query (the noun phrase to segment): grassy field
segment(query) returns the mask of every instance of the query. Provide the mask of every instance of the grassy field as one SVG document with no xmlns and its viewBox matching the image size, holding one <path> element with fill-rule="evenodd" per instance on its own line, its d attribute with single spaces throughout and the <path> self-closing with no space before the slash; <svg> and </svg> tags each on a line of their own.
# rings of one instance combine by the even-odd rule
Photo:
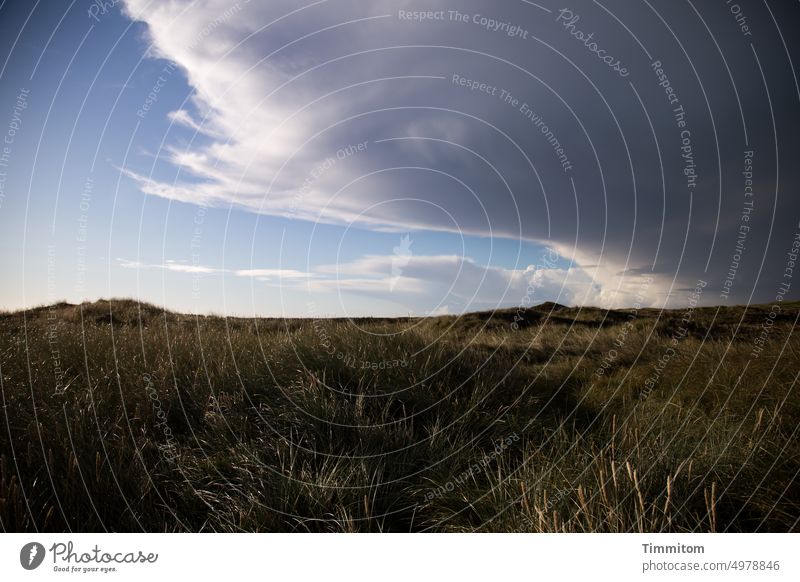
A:
<svg viewBox="0 0 800 582">
<path fill-rule="evenodd" d="M 0 315 L 0 388 L 3 410 L 0 444 L 0 525 L 4 531 L 440 531 L 457 532 L 800 531 L 800 399 L 798 395 L 800 336 L 796 330 L 800 303 L 784 303 L 778 312 L 766 306 L 711 308 L 684 311 L 576 309 L 548 303 L 531 309 L 419 319 L 308 320 L 232 319 L 171 314 L 153 306 L 121 300 L 76 306 L 65 304 Z"/>
</svg>

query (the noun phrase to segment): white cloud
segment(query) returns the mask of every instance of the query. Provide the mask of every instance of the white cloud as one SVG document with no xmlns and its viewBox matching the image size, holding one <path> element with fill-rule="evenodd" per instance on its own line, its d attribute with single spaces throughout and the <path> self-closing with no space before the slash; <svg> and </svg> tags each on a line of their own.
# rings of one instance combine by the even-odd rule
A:
<svg viewBox="0 0 800 582">
<path fill-rule="evenodd" d="M 433 317 L 446 315 L 450 315 L 451 311 L 448 305 L 443 305 L 439 307 L 432 310 L 427 313 L 428 316 Z"/>
<path fill-rule="evenodd" d="M 478 78 L 499 74 L 520 95 L 531 91 L 531 77 L 490 58 L 456 50 L 426 51 L 425 55 L 395 46 L 431 43 L 431 27 L 397 22 L 398 1 L 311 3 L 306 7 L 289 0 L 231 3 L 227 0 L 124 0 L 127 15 L 146 24 L 154 55 L 177 62 L 195 93 L 189 104 L 170 114 L 171 121 L 204 135 L 181 149 L 168 137 L 167 158 L 190 177 L 171 183 L 128 169 L 123 170 L 147 194 L 188 203 L 239 207 L 254 212 L 385 231 L 434 230 L 473 235 L 519 238 L 551 244 L 575 264 L 570 270 L 537 270 L 537 287 L 565 300 L 614 306 L 630 304 L 636 283 L 620 272 L 645 266 L 643 246 L 608 233 L 600 220 L 580 221 L 560 165 L 541 182 L 533 176 L 530 158 L 544 174 L 553 147 L 534 132 L 527 132 L 521 146 L 507 136 L 525 123 L 519 112 L 496 99 L 450 86 L 451 73 L 465 69 Z M 384 271 L 386 257 L 364 257 L 355 263 L 322 269 L 319 273 L 358 273 L 352 277 L 317 278 L 310 287 L 322 290 L 339 289 L 388 296 L 431 294 L 423 285 L 447 284 L 441 293 L 457 295 L 463 301 L 508 301 L 529 285 L 530 272 L 482 266 L 458 257 L 413 257 L 400 276 Z M 620 221 L 632 219 L 627 191 L 614 185 L 629 181 L 608 171 L 609 188 L 601 200 L 597 177 L 588 172 L 584 188 L 592 192 L 573 196 L 583 216 L 598 217 L 602 211 Z M 535 105 L 563 141 L 580 130 L 560 104 L 543 101 Z M 480 34 L 488 55 L 501 54 L 510 47 L 507 37 Z M 553 71 L 566 66 L 553 52 L 540 51 L 536 65 Z M 658 280 L 648 290 L 648 304 L 664 297 L 669 282 Z M 470 26 L 445 28 L 459 39 L 480 31 Z M 579 99 L 597 107 L 584 89 L 575 92 L 570 105 L 579 110 Z M 592 251 L 600 242 L 607 249 L 598 268 Z M 364 151 L 349 152 L 352 145 L 366 142 Z M 301 280 L 306 277 L 283 273 L 282 280 Z M 628 247 L 635 247 L 631 264 L 625 264 Z M 431 0 L 430 8 L 445 7 L 443 0 Z M 585 154 L 584 166 L 594 166 L 594 159 Z M 582 239 L 567 245 L 576 230 Z"/>
<path fill-rule="evenodd" d="M 264 281 L 270 280 L 291 281 L 303 280 L 313 277 L 314 274 L 291 269 L 272 269 L 268 268 L 252 269 L 225 269 L 196 264 L 167 260 L 163 263 L 157 264 L 150 264 L 118 258 L 117 263 L 121 268 L 141 270 L 159 270 L 179 273 L 232 275 L 236 277 L 253 278 Z"/>
<path fill-rule="evenodd" d="M 446 306 L 458 312 L 520 305 L 528 306 L 550 300 L 572 303 L 581 292 L 594 286 L 591 280 L 581 269 L 539 268 L 532 266 L 516 269 L 482 265 L 470 258 L 454 255 L 410 256 L 399 278 L 392 275 L 393 255 L 368 255 L 351 262 L 321 266 L 315 270 L 320 276 L 309 283 L 309 289 L 323 291 L 344 291 L 378 297 L 391 297 L 414 308 L 415 312 L 426 313 Z"/>
<path fill-rule="evenodd" d="M 254 277 L 262 279 L 269 279 L 273 278 L 295 280 L 304 280 L 314 276 L 313 274 L 305 272 L 289 269 L 243 269 L 232 271 L 236 276 L 243 277 Z"/>
<path fill-rule="evenodd" d="M 612 306 L 616 303 L 630 305 L 637 303 L 644 307 L 656 304 L 658 296 L 653 293 L 654 282 L 651 278 L 634 275 L 609 280 L 605 286 L 597 280 L 609 274 L 602 268 L 590 273 L 579 267 L 562 268 L 546 262 L 517 269 L 483 265 L 470 258 L 456 255 L 413 255 L 405 257 L 402 272 L 398 275 L 393 269 L 396 265 L 396 255 L 365 255 L 353 261 L 318 266 L 309 271 L 269 268 L 228 269 L 168 260 L 163 263 L 145 263 L 117 258 L 118 265 L 124 268 L 143 270 L 156 270 L 187 274 L 250 278 L 276 286 L 290 293 L 309 294 L 322 293 L 328 296 L 344 295 L 352 298 L 351 303 L 357 306 L 359 296 L 388 301 L 404 308 L 404 312 L 423 314 L 441 314 L 520 306 L 527 307 L 548 301 L 570 304 L 585 304 Z M 619 289 L 610 289 L 618 280 L 623 282 Z"/>
</svg>

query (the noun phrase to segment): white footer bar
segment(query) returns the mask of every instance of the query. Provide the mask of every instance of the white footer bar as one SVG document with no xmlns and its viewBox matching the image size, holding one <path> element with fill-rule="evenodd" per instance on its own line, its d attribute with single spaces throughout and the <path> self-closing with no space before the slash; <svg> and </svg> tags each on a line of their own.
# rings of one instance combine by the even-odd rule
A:
<svg viewBox="0 0 800 582">
<path fill-rule="evenodd" d="M 487 580 L 612 579 L 616 581 L 637 580 L 800 580 L 798 535 L 794 534 L 455 534 L 116 534 L 1 534 L 0 539 L 0 572 L 2 580 L 109 580 L 120 581 L 149 579 L 202 581 L 267 580 L 392 581 L 421 580 Z"/>
</svg>

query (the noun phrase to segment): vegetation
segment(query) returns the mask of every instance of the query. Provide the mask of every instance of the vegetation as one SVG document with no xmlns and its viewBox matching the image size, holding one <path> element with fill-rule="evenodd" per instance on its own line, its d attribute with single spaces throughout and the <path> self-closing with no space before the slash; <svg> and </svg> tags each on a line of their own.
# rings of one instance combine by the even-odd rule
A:
<svg viewBox="0 0 800 582">
<path fill-rule="evenodd" d="M 800 514 L 800 431 L 798 303 L 784 303 L 778 313 L 765 306 L 706 308 L 684 311 L 578 309 L 549 304 L 527 309 L 420 319 L 310 320 L 230 319 L 176 314 L 122 299 L 75 306 L 64 304 L 0 315 L 0 392 L 3 410 L 0 444 L 0 525 L 4 531 L 570 531 L 797 531 Z"/>
</svg>

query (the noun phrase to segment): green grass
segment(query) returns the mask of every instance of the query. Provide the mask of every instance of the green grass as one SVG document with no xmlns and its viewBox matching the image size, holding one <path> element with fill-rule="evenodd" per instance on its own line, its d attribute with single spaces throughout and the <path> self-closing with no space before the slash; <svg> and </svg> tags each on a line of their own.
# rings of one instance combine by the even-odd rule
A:
<svg viewBox="0 0 800 582">
<path fill-rule="evenodd" d="M 797 531 L 800 514 L 800 431 L 798 303 L 785 303 L 766 337 L 761 334 L 770 309 L 762 306 L 696 309 L 687 325 L 680 321 L 685 313 L 565 308 L 550 304 L 527 310 L 512 330 L 516 310 L 425 319 L 301 320 L 253 320 L 181 315 L 123 300 L 74 306 L 66 304 L 0 315 L 0 383 L 3 410 L 0 443 L 0 525 L 4 531 L 527 531 Z M 752 348 L 761 335 L 763 350 L 754 358 Z"/>
</svg>

